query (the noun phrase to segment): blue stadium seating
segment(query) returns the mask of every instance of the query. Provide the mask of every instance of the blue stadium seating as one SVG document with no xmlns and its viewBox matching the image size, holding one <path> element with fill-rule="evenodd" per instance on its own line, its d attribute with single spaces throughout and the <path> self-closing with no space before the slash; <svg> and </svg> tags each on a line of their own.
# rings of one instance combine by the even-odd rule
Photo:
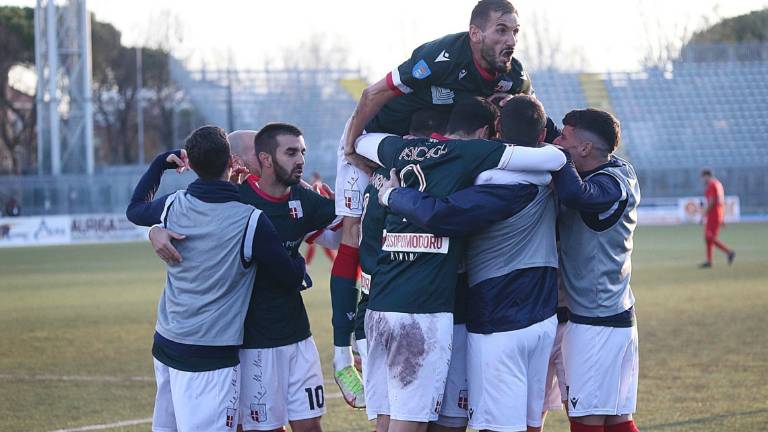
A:
<svg viewBox="0 0 768 432">
<path fill-rule="evenodd" d="M 643 80 L 627 74 L 609 75 L 607 86 L 616 114 L 622 121 L 624 144 L 636 167 L 640 168 L 717 166 L 722 167 L 768 167 L 768 153 L 760 150 L 768 131 L 768 64 L 763 62 L 677 63 L 671 73 L 650 72 Z"/>
</svg>

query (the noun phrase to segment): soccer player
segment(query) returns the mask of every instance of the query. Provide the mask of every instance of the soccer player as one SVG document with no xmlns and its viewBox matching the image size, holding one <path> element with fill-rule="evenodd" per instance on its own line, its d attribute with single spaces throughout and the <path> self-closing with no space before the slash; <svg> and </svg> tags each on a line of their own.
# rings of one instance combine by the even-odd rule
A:
<svg viewBox="0 0 768 432">
<path fill-rule="evenodd" d="M 380 167 L 373 172 L 363 197 L 363 205 L 359 251 L 360 277 L 360 297 L 356 309 L 354 334 L 357 350 L 360 356 L 363 376 L 368 372 L 368 354 L 367 339 L 365 329 L 365 317 L 369 299 L 371 283 L 376 274 L 378 257 L 381 251 L 385 225 L 385 209 L 378 203 L 378 191 L 390 176 L 386 168 Z M 368 420 L 376 420 L 376 414 L 367 414 Z M 364 396 L 367 401 L 367 390 L 364 390 Z"/>
<path fill-rule="evenodd" d="M 447 125 L 449 113 L 444 113 L 432 108 L 425 108 L 417 111 L 412 115 L 408 133 L 405 138 L 426 138 L 430 137 L 434 134 L 444 135 Z"/>
<path fill-rule="evenodd" d="M 293 431 L 321 431 L 320 419 L 325 410 L 324 387 L 319 355 L 311 334 L 306 310 L 299 291 L 276 290 L 274 280 L 257 276 L 245 324 L 245 336 L 240 356 L 243 370 L 241 405 L 243 430 L 278 430 L 289 422 Z M 307 234 L 330 225 L 335 218 L 333 201 L 299 185 L 303 171 L 306 147 L 301 131 L 292 125 L 277 123 L 264 126 L 254 138 L 254 151 L 260 164 L 261 178 L 250 176 L 240 187 L 241 200 L 262 210 L 274 224 L 286 250 L 293 256 L 298 255 L 298 249 Z"/>
<path fill-rule="evenodd" d="M 704 210 L 703 220 L 705 224 L 706 261 L 699 265 L 700 268 L 712 268 L 712 253 L 715 246 L 726 254 L 728 264 L 731 265 L 735 257 L 735 252 L 718 239 L 719 230 L 724 220 L 724 190 L 721 182 L 715 177 L 710 169 L 703 169 L 700 176 L 705 184 L 705 191 L 706 207 Z"/>
<path fill-rule="evenodd" d="M 275 283 L 275 289 L 296 290 L 304 275 L 304 261 L 299 257 L 291 258 L 284 250 L 270 221 L 261 211 L 240 202 L 236 187 L 228 182 L 232 168 L 229 145 L 222 129 L 207 125 L 194 131 L 186 140 L 186 150 L 161 154 L 153 162 L 138 184 L 126 213 L 131 222 L 145 226 L 158 223 L 187 237 L 177 245 L 187 259 L 175 265 L 168 265 L 166 283 L 158 306 L 156 330 L 152 349 L 157 387 L 153 423 L 154 431 L 234 431 L 237 426 L 240 377 L 238 349 L 243 340 L 243 322 L 256 273 L 269 276 Z M 198 178 L 183 191 L 153 199 L 164 169 L 184 168 L 186 156 Z"/>
<path fill-rule="evenodd" d="M 563 147 L 569 155 L 569 161 L 563 169 L 553 174 L 553 180 L 562 206 L 558 221 L 560 240 L 560 262 L 570 318 L 563 335 L 562 352 L 567 390 L 568 409 L 572 432 L 634 432 L 638 430 L 632 418 L 636 405 L 638 377 L 638 338 L 634 306 L 635 301 L 630 285 L 631 257 L 640 191 L 634 168 L 629 163 L 613 155 L 620 142 L 620 126 L 616 117 L 604 111 L 588 109 L 571 111 L 563 118 L 564 130 L 555 143 Z"/>
<path fill-rule="evenodd" d="M 322 178 L 318 172 L 312 172 L 311 181 L 309 184 L 312 189 L 323 197 L 329 198 L 331 195 L 329 186 L 322 181 Z M 316 246 L 313 242 L 307 244 L 305 255 L 306 264 L 310 265 L 314 257 L 316 250 Z M 324 246 L 320 246 L 327 257 L 331 262 L 335 259 L 335 253 L 329 248 Z"/>
<path fill-rule="evenodd" d="M 255 130 L 238 130 L 228 134 L 227 138 L 230 143 L 232 154 L 239 158 L 242 163 L 247 170 L 248 174 L 258 177 L 260 176 L 260 168 L 254 152 L 253 151 L 253 141 L 258 132 Z"/>
<path fill-rule="evenodd" d="M 379 189 L 389 180 L 389 173 L 386 168 L 380 167 L 374 171 L 366 188 L 363 197 L 363 210 L 361 218 L 361 226 L 359 252 L 359 259 L 361 271 L 360 278 L 360 286 L 361 294 L 358 302 L 355 320 L 355 340 L 360 357 L 363 370 L 365 370 L 367 362 L 367 344 L 364 325 L 365 313 L 367 307 L 371 280 L 376 271 L 378 256 L 381 252 L 384 229 L 385 209 L 378 201 Z M 412 138 L 426 138 L 435 134 L 444 135 L 448 118 L 434 110 L 427 108 L 413 114 L 407 137 Z M 376 420 L 376 415 L 369 416 L 369 420 Z"/>
<path fill-rule="evenodd" d="M 359 229 L 363 192 L 368 183 L 368 170 L 354 166 L 366 164 L 354 153 L 354 142 L 363 131 L 392 133 L 401 136 L 406 135 L 413 114 L 421 109 L 431 108 L 447 116 L 456 102 L 477 96 L 499 96 L 532 92 L 530 80 L 521 63 L 513 57 L 519 27 L 517 11 L 508 0 L 480 0 L 472 11 L 468 31 L 445 36 L 416 48 L 410 58 L 387 74 L 385 78 L 365 89 L 353 114 L 346 126 L 339 148 L 336 183 L 336 214 L 344 217 L 342 243 L 349 254 L 337 257 L 332 272 L 339 274 L 350 274 L 358 262 Z M 336 348 L 333 365 L 338 370 L 351 362 L 351 354 L 342 347 L 349 345 L 346 323 L 340 322 L 341 329 L 334 328 L 334 344 Z M 338 298 L 337 303 L 346 305 L 350 302 L 344 300 L 355 296 L 354 281 L 337 277 L 332 283 L 332 296 Z M 342 393 L 348 393 L 342 386 Z"/>
<path fill-rule="evenodd" d="M 245 323 L 245 336 L 240 355 L 244 377 L 241 387 L 241 417 L 244 430 L 279 430 L 288 422 L 294 431 L 320 431 L 320 418 L 325 411 L 323 380 L 318 353 L 311 335 L 306 311 L 299 290 L 280 290 L 270 277 L 257 275 Z M 243 148 L 242 160 L 257 160 L 262 177 L 250 176 L 239 187 L 240 200 L 259 208 L 272 221 L 285 248 L 291 256 L 298 256 L 298 248 L 303 240 L 310 241 L 324 228 L 336 229 L 333 200 L 323 197 L 299 184 L 303 170 L 306 147 L 300 130 L 290 124 L 267 124 Z M 156 249 L 166 248 L 163 243 L 172 232 L 158 231 L 152 240 Z M 307 279 L 307 287 L 311 286 L 311 280 Z"/>
<path fill-rule="evenodd" d="M 463 251 L 463 239 L 432 235 L 395 214 L 388 214 L 385 219 L 386 235 L 371 288 L 366 323 L 366 334 L 368 342 L 368 366 L 365 370 L 367 412 L 378 416 L 377 430 L 405 431 L 422 430 L 427 422 L 437 420 L 450 359 L 453 328 L 452 315 L 459 259 Z M 446 139 L 421 139 L 409 140 L 387 134 L 366 134 L 356 142 L 358 153 L 380 165 L 396 169 L 404 184 L 437 196 L 444 196 L 471 185 L 478 173 L 495 168 L 506 170 L 551 170 L 560 168 L 566 159 L 557 156 L 554 148 L 530 149 L 477 138 L 493 137 L 496 109 L 488 102 L 477 98 L 458 103 L 451 114 Z M 380 200 L 385 203 L 388 197 L 380 195 Z"/>
<path fill-rule="evenodd" d="M 438 235 L 466 235 L 472 233 L 465 256 L 470 294 L 467 298 L 466 353 L 470 425 L 475 430 L 534 431 L 540 428 L 548 360 L 555 336 L 557 292 L 557 251 L 555 241 L 555 222 L 556 206 L 547 180 L 540 183 L 514 186 L 500 185 L 481 185 L 471 187 L 441 199 L 427 196 L 415 189 L 396 189 L 389 193 L 388 205 L 395 213 Z M 546 116 L 542 105 L 531 96 L 515 96 L 502 108 L 501 131 L 504 140 L 531 147 L 540 147 L 546 134 Z M 466 410 L 463 426 L 456 415 L 453 419 L 443 418 L 442 410 L 439 425 L 461 431 L 466 425 Z M 459 346 L 454 339 L 454 351 Z"/>
<path fill-rule="evenodd" d="M 554 344 L 550 355 L 545 383 L 545 391 L 544 404 L 542 410 L 541 429 L 544 430 L 544 423 L 548 412 L 551 411 L 567 410 L 567 400 L 564 398 L 567 393 L 565 375 L 562 356 L 562 338 L 568 319 L 568 311 L 566 303 L 562 277 L 558 276 L 558 301 L 556 310 L 558 323 L 556 330 Z"/>
</svg>

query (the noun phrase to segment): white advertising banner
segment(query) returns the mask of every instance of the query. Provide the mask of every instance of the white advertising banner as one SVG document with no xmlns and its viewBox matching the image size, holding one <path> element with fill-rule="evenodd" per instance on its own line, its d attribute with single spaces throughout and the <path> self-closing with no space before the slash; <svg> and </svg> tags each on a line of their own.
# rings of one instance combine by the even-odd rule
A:
<svg viewBox="0 0 768 432">
<path fill-rule="evenodd" d="M 0 247 L 67 244 L 71 242 L 70 231 L 70 216 L 46 216 L 42 217 L 18 217 L 0 218 Z"/>
<path fill-rule="evenodd" d="M 136 226 L 129 221 L 124 214 L 86 214 L 82 215 L 15 217 L 0 218 L 0 247 L 37 246 L 83 243 L 142 241 L 147 239 L 148 228 Z"/>
<path fill-rule="evenodd" d="M 706 199 L 702 196 L 696 197 L 686 197 L 678 199 L 678 205 L 679 223 L 699 223 L 706 208 Z M 724 207 L 724 223 L 740 222 L 740 202 L 738 196 L 725 196 Z"/>
<path fill-rule="evenodd" d="M 85 215 L 72 215 L 70 227 L 72 243 L 93 242 L 112 242 L 146 240 L 147 236 L 147 228 L 143 227 L 139 227 L 130 222 L 124 214 L 89 214 Z"/>
<path fill-rule="evenodd" d="M 677 206 L 671 205 L 663 205 L 661 206 L 639 206 L 637 210 L 638 212 L 638 225 L 674 225 L 680 223 L 679 211 Z"/>
</svg>

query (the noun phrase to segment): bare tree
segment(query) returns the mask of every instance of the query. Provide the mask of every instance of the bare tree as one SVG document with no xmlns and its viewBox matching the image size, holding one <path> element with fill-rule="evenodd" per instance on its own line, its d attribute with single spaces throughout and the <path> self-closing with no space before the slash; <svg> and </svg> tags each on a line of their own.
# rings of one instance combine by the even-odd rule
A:
<svg viewBox="0 0 768 432">
<path fill-rule="evenodd" d="M 178 91 L 170 76 L 170 50 L 180 42 L 181 28 L 179 21 L 168 12 L 164 12 L 148 21 L 145 38 L 147 42 L 141 46 L 143 90 L 137 89 L 136 48 L 122 45 L 120 32 L 111 25 L 92 20 L 93 44 L 93 74 L 95 117 L 103 142 L 99 150 L 100 160 L 108 164 L 127 164 L 137 162 L 137 103 L 141 97 L 145 120 L 145 147 L 152 153 L 173 147 L 173 117 Z"/>
<path fill-rule="evenodd" d="M 719 6 L 715 5 L 710 13 L 701 16 L 698 24 L 675 22 L 671 31 L 666 29 L 663 22 L 663 16 L 658 14 L 649 15 L 645 12 L 653 8 L 644 7 L 644 0 L 638 0 L 637 4 L 638 14 L 644 29 L 644 40 L 646 44 L 646 51 L 641 61 L 643 67 L 648 68 L 669 69 L 674 61 L 680 56 L 681 49 L 687 44 L 698 29 L 707 27 L 720 20 Z"/>
<path fill-rule="evenodd" d="M 311 35 L 293 47 L 287 49 L 282 52 L 282 63 L 284 68 L 289 69 L 300 69 L 304 70 L 313 69 L 333 69 L 350 68 L 349 57 L 349 47 L 342 39 L 329 37 L 328 35 L 315 33 Z"/>
<path fill-rule="evenodd" d="M 582 70 L 586 64 L 586 55 L 581 47 L 569 46 L 564 42 L 562 35 L 551 22 L 547 15 L 539 10 L 533 10 L 525 19 L 520 41 L 519 49 L 516 49 L 516 56 L 522 61 L 526 68 L 533 71 L 552 70 Z"/>
</svg>

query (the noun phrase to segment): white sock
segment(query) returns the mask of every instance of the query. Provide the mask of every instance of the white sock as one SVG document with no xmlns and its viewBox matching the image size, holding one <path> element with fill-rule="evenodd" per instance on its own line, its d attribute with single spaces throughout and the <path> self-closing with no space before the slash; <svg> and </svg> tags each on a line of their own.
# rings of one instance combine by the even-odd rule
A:
<svg viewBox="0 0 768 432">
<path fill-rule="evenodd" d="M 358 353 L 361 359 L 361 361 L 362 369 L 365 370 L 367 361 L 367 340 L 365 339 L 359 339 L 361 340 L 356 340 L 356 342 Z"/>
<path fill-rule="evenodd" d="M 334 356 L 333 363 L 335 371 L 338 371 L 348 366 L 353 365 L 353 358 L 352 353 L 351 346 L 342 347 L 336 346 L 334 348 Z"/>
</svg>

